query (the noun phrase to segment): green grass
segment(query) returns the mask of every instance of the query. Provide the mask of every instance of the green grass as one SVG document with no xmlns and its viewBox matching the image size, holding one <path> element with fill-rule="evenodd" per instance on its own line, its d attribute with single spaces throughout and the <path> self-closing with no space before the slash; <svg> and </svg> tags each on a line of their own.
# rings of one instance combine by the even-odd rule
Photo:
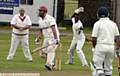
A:
<svg viewBox="0 0 120 76">
<path fill-rule="evenodd" d="M 82 67 L 81 64 L 82 66 L 81 62 L 78 57 L 76 53 L 75 52 L 74 63 L 73 65 L 67 65 L 63 64 L 67 61 L 67 51 L 70 45 L 70 44 L 72 37 L 73 36 L 62 36 L 61 39 L 62 47 L 61 54 L 62 60 L 61 58 L 62 62 L 62 70 L 60 71 L 55 71 L 49 72 L 45 70 L 44 65 L 45 63 L 43 59 L 37 54 L 33 54 L 33 62 L 29 62 L 25 59 L 20 45 L 17 50 L 17 51 L 13 60 L 11 61 L 7 61 L 6 58 L 7 55 L 10 47 L 11 34 L 4 33 L 0 33 L 0 72 L 40 72 L 41 74 L 41 76 L 66 76 L 64 75 L 72 76 L 91 76 L 91 72 L 90 67 Z M 88 62 L 90 62 L 92 58 L 91 43 L 92 42 L 86 42 L 83 48 L 84 52 Z M 37 47 L 39 46 L 34 44 L 35 36 L 36 35 L 30 35 L 30 41 L 29 39 L 30 44 L 30 48 L 31 50 L 35 48 L 36 47 Z M 115 58 L 113 62 L 114 69 L 113 72 L 113 76 L 118 76 L 117 66 L 118 62 L 116 58 Z M 88 27 L 88 30 L 86 27 L 85 32 L 89 31 L 87 32 L 91 31 Z"/>
</svg>

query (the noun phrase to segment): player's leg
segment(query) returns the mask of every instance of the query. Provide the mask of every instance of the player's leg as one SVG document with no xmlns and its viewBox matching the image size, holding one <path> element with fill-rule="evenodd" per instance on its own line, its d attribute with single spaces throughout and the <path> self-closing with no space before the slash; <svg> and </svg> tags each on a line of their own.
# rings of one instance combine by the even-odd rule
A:
<svg viewBox="0 0 120 76">
<path fill-rule="evenodd" d="M 82 62 L 82 66 L 88 66 L 88 64 L 84 54 L 82 48 L 84 44 L 85 40 L 85 38 L 81 38 L 81 39 L 77 41 L 77 45 L 76 50 L 79 57 Z"/>
<path fill-rule="evenodd" d="M 21 37 L 21 44 L 25 58 L 29 59 L 28 60 L 28 61 L 32 61 L 32 58 L 29 47 L 28 36 L 23 36 L 25 37 Z"/>
<path fill-rule="evenodd" d="M 7 58 L 7 60 L 12 60 L 14 56 L 18 45 L 20 41 L 18 37 L 14 35 L 12 35 L 11 42 L 11 44 L 9 52 Z"/>
<path fill-rule="evenodd" d="M 92 72 L 93 76 L 104 76 L 103 61 L 104 63 L 105 54 L 105 50 L 106 50 L 103 46 L 102 44 L 97 44 L 95 48 L 95 50 L 93 56 L 93 65 L 95 66 L 92 70 Z"/>
<path fill-rule="evenodd" d="M 77 43 L 75 39 L 73 39 L 71 43 L 70 47 L 68 51 L 68 59 L 66 63 L 64 64 L 73 64 L 73 58 L 74 54 L 73 56 L 74 52 L 74 51 L 76 48 L 76 43 Z"/>
<path fill-rule="evenodd" d="M 46 60 L 47 56 L 47 48 L 46 48 L 41 51 L 40 52 L 40 56 Z M 44 39 L 43 42 L 42 46 L 48 46 L 48 39 Z"/>
<path fill-rule="evenodd" d="M 106 56 L 104 62 L 104 66 L 105 76 L 112 76 L 112 60 L 114 56 L 114 46 L 110 46 L 109 44 L 108 49 L 108 53 L 107 51 Z"/>
<path fill-rule="evenodd" d="M 52 70 L 54 63 L 55 55 L 55 51 L 58 45 L 52 45 L 48 47 L 47 50 L 48 50 L 47 55 L 47 60 L 45 66 L 48 70 Z"/>
</svg>

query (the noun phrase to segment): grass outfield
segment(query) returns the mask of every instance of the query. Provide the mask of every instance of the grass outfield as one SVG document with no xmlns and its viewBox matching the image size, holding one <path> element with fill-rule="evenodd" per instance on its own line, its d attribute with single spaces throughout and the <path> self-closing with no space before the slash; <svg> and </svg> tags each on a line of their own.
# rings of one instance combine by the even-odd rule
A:
<svg viewBox="0 0 120 76">
<path fill-rule="evenodd" d="M 5 33 L 0 33 L 0 72 L 40 72 L 41 74 L 41 76 L 63 76 L 67 75 L 72 76 L 91 76 L 91 72 L 90 67 L 84 67 L 80 66 L 82 65 L 80 60 L 79 60 L 77 55 L 75 52 L 74 63 L 73 65 L 65 65 L 64 63 L 66 62 L 67 58 L 67 51 L 70 45 L 71 40 L 72 38 L 71 36 L 67 36 L 61 37 L 62 49 L 61 53 L 62 57 L 62 70 L 60 71 L 54 71 L 50 72 L 45 70 L 44 66 L 45 62 L 44 61 L 38 54 L 34 54 L 33 57 L 33 62 L 29 62 L 25 59 L 20 45 L 17 50 L 17 51 L 13 60 L 11 61 L 7 61 L 6 58 L 7 55 L 10 47 L 11 34 Z M 83 48 L 85 54 L 88 62 L 90 62 L 92 57 L 91 44 L 90 42 L 86 42 Z M 30 48 L 31 50 L 35 48 L 36 47 L 37 47 L 39 46 L 34 44 L 35 36 L 36 35 L 31 34 L 30 37 L 30 41 L 29 39 L 30 44 Z M 118 76 L 117 66 L 118 62 L 116 58 L 115 58 L 113 62 L 114 69 L 113 72 L 113 76 Z"/>
</svg>

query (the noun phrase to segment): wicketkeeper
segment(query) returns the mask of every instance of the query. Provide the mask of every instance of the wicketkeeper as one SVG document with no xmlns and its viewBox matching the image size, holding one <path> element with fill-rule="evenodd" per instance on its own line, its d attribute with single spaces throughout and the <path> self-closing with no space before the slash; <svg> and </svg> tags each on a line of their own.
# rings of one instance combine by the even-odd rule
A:
<svg viewBox="0 0 120 76">
<path fill-rule="evenodd" d="M 79 7 L 81 8 L 76 9 L 74 13 L 74 17 L 73 15 L 72 20 L 73 26 L 72 24 L 73 33 L 73 37 L 70 47 L 68 51 L 68 55 L 69 57 L 67 62 L 65 63 L 68 64 L 73 64 L 73 54 L 76 48 L 76 51 L 79 57 L 82 62 L 82 66 L 88 66 L 88 64 L 82 49 L 83 46 L 85 41 L 85 36 L 83 32 L 83 26 L 81 21 L 80 20 L 79 14 L 82 12 L 84 12 L 84 8 L 83 7 Z"/>
<path fill-rule="evenodd" d="M 115 41 L 115 39 L 118 39 L 119 33 L 118 28 L 116 24 L 116 23 L 109 19 L 109 13 L 107 8 L 105 7 L 100 7 L 98 10 L 97 15 L 99 19 L 97 22 L 95 22 L 92 33 L 92 39 L 93 47 L 95 48 L 94 50 L 93 57 L 92 61 L 93 60 L 91 64 L 92 69 L 93 73 L 92 71 L 93 76 L 112 76 L 112 62 L 115 51 L 115 45 L 114 47 Z"/>
<path fill-rule="evenodd" d="M 43 46 L 48 46 L 47 48 L 43 49 L 42 51 L 46 57 L 46 62 L 45 66 L 48 70 L 52 70 L 53 68 L 55 55 L 55 51 L 57 47 L 60 40 L 59 37 L 59 33 L 55 19 L 51 16 L 47 14 L 48 10 L 47 6 L 45 5 L 41 5 L 39 9 L 39 21 L 38 19 L 39 24 L 39 28 L 40 28 L 39 32 L 39 36 L 37 37 L 38 41 L 41 37 L 42 35 L 44 39 L 43 44 Z M 51 45 L 49 46 L 47 45 Z"/>
</svg>

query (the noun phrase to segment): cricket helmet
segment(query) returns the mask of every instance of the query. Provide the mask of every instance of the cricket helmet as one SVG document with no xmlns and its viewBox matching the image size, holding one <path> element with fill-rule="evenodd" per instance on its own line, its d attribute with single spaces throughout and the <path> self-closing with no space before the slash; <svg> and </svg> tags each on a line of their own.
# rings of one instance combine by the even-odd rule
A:
<svg viewBox="0 0 120 76">
<path fill-rule="evenodd" d="M 107 8 L 105 7 L 101 7 L 99 8 L 97 13 L 98 17 L 108 17 L 109 16 L 109 12 Z"/>
<path fill-rule="evenodd" d="M 47 6 L 46 5 L 42 5 L 39 7 L 39 11 L 42 11 L 40 10 L 47 12 L 48 10 Z"/>
</svg>

